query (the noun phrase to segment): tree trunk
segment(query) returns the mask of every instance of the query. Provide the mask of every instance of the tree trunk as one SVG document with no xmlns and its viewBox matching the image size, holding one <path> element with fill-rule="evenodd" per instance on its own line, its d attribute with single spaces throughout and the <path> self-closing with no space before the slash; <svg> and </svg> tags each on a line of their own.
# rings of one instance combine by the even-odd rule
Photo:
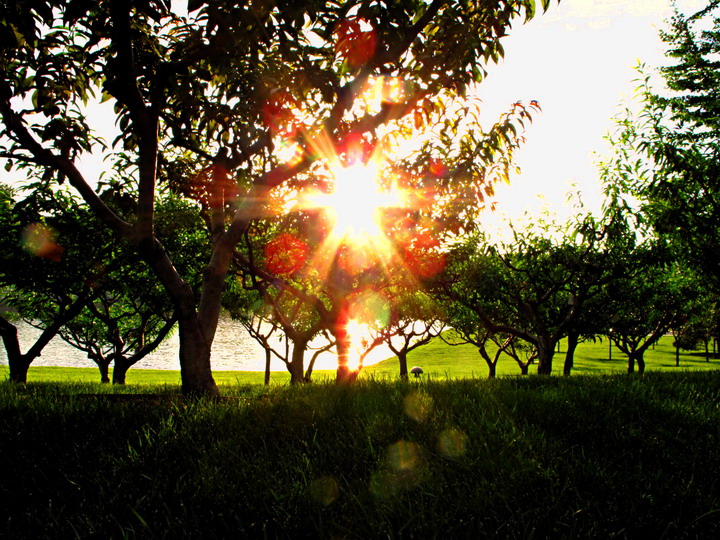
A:
<svg viewBox="0 0 720 540">
<path fill-rule="evenodd" d="M 126 385 L 126 375 L 128 371 L 132 364 L 124 358 L 120 358 L 116 357 L 113 364 L 112 383 L 115 385 Z"/>
<path fill-rule="evenodd" d="M 267 386 L 270 384 L 270 379 L 271 357 L 271 351 L 267 346 L 265 349 L 265 366 L 264 381 L 264 385 Z"/>
<path fill-rule="evenodd" d="M 487 363 L 489 371 L 488 372 L 488 379 L 492 379 L 496 378 L 496 370 L 497 364 L 494 362 L 491 362 Z"/>
<path fill-rule="evenodd" d="M 537 345 L 538 357 L 538 369 L 537 373 L 540 375 L 550 375 L 552 372 L 552 364 L 554 353 L 554 347 L 555 343 L 548 337 L 543 337 L 538 340 Z"/>
<path fill-rule="evenodd" d="M 521 371 L 521 375 L 528 375 L 529 373 L 529 363 L 525 364 L 519 364 L 520 366 Z"/>
<path fill-rule="evenodd" d="M 631 374 L 635 372 L 635 365 L 636 363 L 633 354 L 629 354 L 628 357 L 628 364 L 627 371 L 630 375 Z"/>
<path fill-rule="evenodd" d="M 154 270 L 174 303 L 178 317 L 179 359 L 183 394 L 198 397 L 203 396 L 215 398 L 219 397 L 219 390 L 212 376 L 211 363 L 211 349 L 219 315 L 222 290 L 232 250 L 230 243 L 216 243 L 211 260 L 203 275 L 203 287 L 198 311 L 195 307 L 195 294 L 191 287 L 182 279 L 159 242 L 155 238 L 140 242 L 139 251 Z"/>
<path fill-rule="evenodd" d="M 407 357 L 407 353 L 401 351 L 396 354 L 398 358 L 399 364 L 399 371 L 400 379 L 404 381 L 408 381 L 408 372 Z"/>
<path fill-rule="evenodd" d="M 183 394 L 193 396 L 219 397 L 219 391 L 212 375 L 210 358 L 211 354 L 211 344 L 206 339 L 195 314 L 182 316 L 179 320 L 179 338 L 180 342 L 179 351 L 182 388 Z"/>
<path fill-rule="evenodd" d="M 678 342 L 678 338 L 676 336 L 675 343 L 675 351 L 676 367 L 680 367 L 680 347 Z"/>
<path fill-rule="evenodd" d="M 356 378 L 357 374 L 353 375 L 349 367 L 350 341 L 350 337 L 347 331 L 348 318 L 346 309 L 342 309 L 339 314 L 335 323 L 334 334 L 336 341 L 336 345 L 338 356 L 338 367 L 336 377 L 336 382 L 341 383 L 345 383 L 352 382 Z"/>
<path fill-rule="evenodd" d="M 563 376 L 570 376 L 572 369 L 574 365 L 574 354 L 579 342 L 579 334 L 575 332 L 569 332 L 567 340 L 568 342 L 563 371 Z"/>
<path fill-rule="evenodd" d="M 2 338 L 8 362 L 9 370 L 9 381 L 16 383 L 27 383 L 27 373 L 31 362 L 21 351 L 17 333 L 17 328 L 0 316 L 0 334 Z"/>
<path fill-rule="evenodd" d="M 24 384 L 27 383 L 27 375 L 31 362 L 26 359 L 25 355 L 21 355 L 13 360 L 13 356 L 8 355 L 9 373 L 9 380 L 14 383 Z"/>
<path fill-rule="evenodd" d="M 641 375 L 645 372 L 644 351 L 632 351 L 628 356 L 628 373 L 635 373 L 635 367 L 637 364 L 637 373 Z"/>
<path fill-rule="evenodd" d="M 293 343 L 293 348 L 291 360 L 287 365 L 291 378 L 291 384 L 301 384 L 305 382 L 304 371 L 304 355 L 307 348 L 308 341 L 303 339 L 296 339 Z"/>
<path fill-rule="evenodd" d="M 708 340 L 706 339 L 704 340 L 705 354 L 706 362 L 708 362 L 710 361 L 709 352 L 709 347 Z"/>
<path fill-rule="evenodd" d="M 496 378 L 496 366 L 502 351 L 506 347 L 501 347 L 497 352 L 494 361 L 490 356 L 487 351 L 485 344 L 485 343 L 476 344 L 478 347 L 478 352 L 486 363 L 489 370 L 488 374 L 488 378 L 491 379 Z M 506 345 L 510 342 L 506 341 Z"/>
<path fill-rule="evenodd" d="M 638 374 L 642 375 L 643 374 L 645 370 L 644 354 L 645 353 L 641 352 L 636 355 L 636 360 L 638 368 Z"/>
<path fill-rule="evenodd" d="M 109 362 L 104 359 L 99 359 L 101 360 L 96 360 L 96 365 L 97 363 L 100 373 L 101 383 L 106 384 L 110 384 L 109 369 Z"/>
</svg>

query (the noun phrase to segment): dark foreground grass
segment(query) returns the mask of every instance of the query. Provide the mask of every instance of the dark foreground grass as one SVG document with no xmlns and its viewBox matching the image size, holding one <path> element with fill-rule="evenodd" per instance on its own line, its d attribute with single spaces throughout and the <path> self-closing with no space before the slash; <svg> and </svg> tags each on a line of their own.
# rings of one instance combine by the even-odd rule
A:
<svg viewBox="0 0 720 540">
<path fill-rule="evenodd" d="M 100 385 L 62 384 L 0 385 L 0 516 L 0 536 L 8 538 L 255 538 L 259 537 L 324 538 L 562 538 L 720 538 L 720 372 L 555 378 L 535 377 L 412 383 L 366 381 L 347 387 L 319 383 L 302 387 L 244 385 L 224 388 L 226 398 L 218 403 L 182 400 L 174 387 L 142 388 L 146 395 L 87 395 Z"/>
</svg>

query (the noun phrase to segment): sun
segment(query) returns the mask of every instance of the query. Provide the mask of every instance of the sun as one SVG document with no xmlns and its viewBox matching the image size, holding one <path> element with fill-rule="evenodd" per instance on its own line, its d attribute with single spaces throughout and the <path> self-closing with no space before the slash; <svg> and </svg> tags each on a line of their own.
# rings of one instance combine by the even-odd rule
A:
<svg viewBox="0 0 720 540">
<path fill-rule="evenodd" d="M 357 242 L 376 240 L 384 235 L 380 225 L 384 209 L 401 205 L 400 194 L 396 189 L 383 189 L 378 182 L 378 167 L 372 163 L 359 163 L 348 166 L 338 166 L 331 169 L 333 188 L 330 193 L 317 194 L 313 197 L 316 205 L 326 209 L 332 224 L 332 234 L 335 238 Z"/>
</svg>

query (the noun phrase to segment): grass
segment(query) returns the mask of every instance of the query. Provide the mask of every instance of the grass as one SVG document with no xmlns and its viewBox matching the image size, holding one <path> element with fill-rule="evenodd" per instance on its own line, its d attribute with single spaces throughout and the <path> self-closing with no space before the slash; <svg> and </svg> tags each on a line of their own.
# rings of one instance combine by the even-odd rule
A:
<svg viewBox="0 0 720 540">
<path fill-rule="evenodd" d="M 437 338 L 429 343 L 410 352 L 408 356 L 408 366 L 419 365 L 430 378 L 450 378 L 487 377 L 488 367 L 473 345 L 449 346 Z M 614 346 L 612 350 L 612 360 L 610 360 L 607 341 L 586 341 L 579 345 L 574 356 L 574 374 L 603 374 L 624 373 L 627 369 L 627 358 Z M 648 371 L 663 370 L 711 370 L 720 368 L 720 362 L 716 359 L 706 362 L 704 354 L 699 351 L 681 351 L 680 369 L 675 366 L 675 349 L 673 345 L 674 339 L 670 336 L 663 336 L 655 346 L 644 354 Z M 367 367 L 363 371 L 376 377 L 396 377 L 398 370 L 397 359 L 391 358 Z M 498 361 L 497 376 L 515 376 L 520 374 L 520 370 L 515 361 L 505 355 Z M 560 344 L 560 352 L 556 353 L 553 361 L 554 372 L 561 375 L 566 351 L 566 343 L 564 339 Z M 492 357 L 495 351 L 495 347 L 488 347 Z"/>
<path fill-rule="evenodd" d="M 123 391 L 145 393 L 120 399 L 95 395 L 99 384 L 62 383 L 0 384 L 0 458 L 5 465 L 0 486 L 1 536 L 10 538 L 121 537 L 169 538 L 436 538 L 588 538 L 712 538 L 720 532 L 720 371 L 671 373 L 651 372 L 642 377 L 623 375 L 504 378 L 496 380 L 410 381 L 365 380 L 353 385 L 315 384 L 301 387 L 245 385 L 225 385 L 225 399 L 219 403 L 182 400 L 174 387 L 133 385 Z"/>
</svg>

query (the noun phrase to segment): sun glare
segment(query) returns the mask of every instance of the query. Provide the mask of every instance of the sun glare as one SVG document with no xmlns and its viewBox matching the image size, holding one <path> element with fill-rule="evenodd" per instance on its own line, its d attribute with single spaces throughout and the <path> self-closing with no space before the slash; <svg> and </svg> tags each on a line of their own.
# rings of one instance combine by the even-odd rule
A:
<svg viewBox="0 0 720 540">
<path fill-rule="evenodd" d="M 327 209 L 333 222 L 333 233 L 334 237 L 358 241 L 375 239 L 383 235 L 380 225 L 383 209 L 400 205 L 399 193 L 395 190 L 383 190 L 377 181 L 377 167 L 372 164 L 357 164 L 346 167 L 340 166 L 332 170 L 332 175 L 334 179 L 334 187 L 332 192 L 315 196 L 317 205 Z"/>
<path fill-rule="evenodd" d="M 357 371 L 360 367 L 360 358 L 367 345 L 369 334 L 369 326 L 353 319 L 348 322 L 346 329 L 350 342 L 350 349 L 348 361 L 348 368 L 352 371 Z"/>
</svg>

